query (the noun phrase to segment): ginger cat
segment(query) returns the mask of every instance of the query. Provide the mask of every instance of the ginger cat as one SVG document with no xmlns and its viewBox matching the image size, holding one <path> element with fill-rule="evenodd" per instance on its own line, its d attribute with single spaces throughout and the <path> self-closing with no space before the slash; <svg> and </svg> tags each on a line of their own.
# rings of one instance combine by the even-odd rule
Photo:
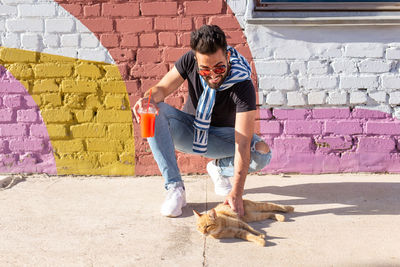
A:
<svg viewBox="0 0 400 267">
<path fill-rule="evenodd" d="M 290 206 L 285 206 L 271 203 L 257 202 L 247 200 L 243 200 L 244 212 L 244 216 L 241 218 L 231 209 L 229 205 L 220 204 L 205 214 L 201 214 L 193 209 L 193 211 L 197 219 L 197 230 L 204 235 L 210 235 L 215 238 L 239 238 L 256 243 L 262 246 L 265 246 L 265 235 L 257 231 L 245 222 L 251 222 L 264 220 L 270 218 L 280 221 L 284 221 L 285 217 L 280 214 L 271 213 L 270 211 L 292 212 L 294 208 Z"/>
</svg>

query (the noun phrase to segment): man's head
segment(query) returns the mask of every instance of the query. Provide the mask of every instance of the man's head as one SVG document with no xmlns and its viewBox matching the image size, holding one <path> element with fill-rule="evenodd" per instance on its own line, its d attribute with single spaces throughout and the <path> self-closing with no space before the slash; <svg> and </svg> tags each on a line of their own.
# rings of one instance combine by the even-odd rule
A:
<svg viewBox="0 0 400 267">
<path fill-rule="evenodd" d="M 230 55 L 227 51 L 227 44 L 224 32 L 216 25 L 204 25 L 192 33 L 190 43 L 192 49 L 195 53 L 195 56 L 200 74 L 211 88 L 218 88 L 223 82 L 228 75 L 229 67 L 229 59 Z"/>
</svg>

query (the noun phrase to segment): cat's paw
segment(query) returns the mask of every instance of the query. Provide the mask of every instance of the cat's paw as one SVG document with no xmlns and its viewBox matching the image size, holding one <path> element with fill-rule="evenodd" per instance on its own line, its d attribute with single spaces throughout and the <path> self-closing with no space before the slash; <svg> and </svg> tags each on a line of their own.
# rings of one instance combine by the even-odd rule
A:
<svg viewBox="0 0 400 267">
<path fill-rule="evenodd" d="M 265 239 L 266 237 L 266 235 L 264 234 L 262 234 L 258 236 L 262 237 L 261 238 Z"/>
<path fill-rule="evenodd" d="M 257 244 L 259 244 L 259 245 L 264 247 L 266 243 L 266 241 L 264 239 L 260 238 L 257 240 Z"/>
<path fill-rule="evenodd" d="M 294 211 L 294 207 L 290 206 L 284 206 L 286 212 L 293 212 Z"/>
<path fill-rule="evenodd" d="M 280 222 L 281 222 L 285 221 L 285 217 L 283 215 L 279 214 L 275 214 L 275 219 Z"/>
</svg>

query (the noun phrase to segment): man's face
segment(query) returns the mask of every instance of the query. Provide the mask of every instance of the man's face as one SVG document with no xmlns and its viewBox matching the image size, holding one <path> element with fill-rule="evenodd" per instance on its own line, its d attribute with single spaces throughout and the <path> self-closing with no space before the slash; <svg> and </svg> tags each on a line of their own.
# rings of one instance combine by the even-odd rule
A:
<svg viewBox="0 0 400 267">
<path fill-rule="evenodd" d="M 213 54 L 205 55 L 207 54 L 201 54 L 197 52 L 195 53 L 200 75 L 202 76 L 210 88 L 216 89 L 220 87 L 224 81 L 228 74 L 229 69 L 228 64 L 229 66 L 229 57 L 231 56 L 221 49 L 219 49 Z M 224 69 L 225 66 L 225 71 Z"/>
</svg>

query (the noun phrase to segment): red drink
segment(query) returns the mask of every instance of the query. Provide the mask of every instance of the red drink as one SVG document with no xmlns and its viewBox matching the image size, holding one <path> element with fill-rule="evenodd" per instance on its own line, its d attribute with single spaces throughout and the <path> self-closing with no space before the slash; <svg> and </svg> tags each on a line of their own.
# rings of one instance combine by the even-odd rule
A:
<svg viewBox="0 0 400 267">
<path fill-rule="evenodd" d="M 143 138 L 152 137 L 154 137 L 155 129 L 155 113 L 142 113 L 140 114 L 141 118 L 141 134 Z"/>
</svg>

